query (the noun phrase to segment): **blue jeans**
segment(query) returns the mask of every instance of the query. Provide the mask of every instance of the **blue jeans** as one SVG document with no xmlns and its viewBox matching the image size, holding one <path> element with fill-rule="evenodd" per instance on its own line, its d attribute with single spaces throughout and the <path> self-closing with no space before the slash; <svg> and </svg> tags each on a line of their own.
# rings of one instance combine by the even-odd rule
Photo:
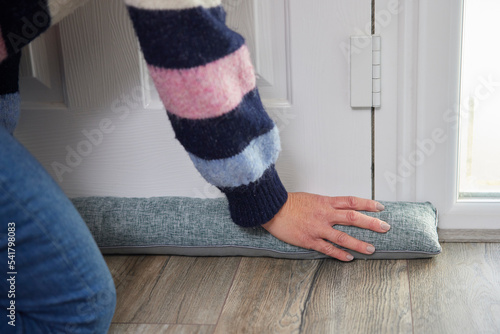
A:
<svg viewBox="0 0 500 334">
<path fill-rule="evenodd" d="M 26 149 L 7 131 L 6 127 L 0 125 L 0 304 L 0 333 L 107 333 L 116 306 L 116 293 L 112 278 L 105 262 L 87 227 L 70 201 L 44 169 Z"/>
</svg>

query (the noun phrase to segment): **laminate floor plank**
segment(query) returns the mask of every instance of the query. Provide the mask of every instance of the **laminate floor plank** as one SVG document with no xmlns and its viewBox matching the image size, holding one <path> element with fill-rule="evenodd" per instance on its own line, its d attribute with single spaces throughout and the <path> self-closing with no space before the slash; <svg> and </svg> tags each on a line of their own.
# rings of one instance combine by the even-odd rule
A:
<svg viewBox="0 0 500 334">
<path fill-rule="evenodd" d="M 169 256 L 131 256 L 114 255 L 112 256 L 104 256 L 114 281 L 117 293 L 117 303 L 114 316 L 112 322 L 125 322 L 130 319 L 139 312 L 144 303 L 147 303 L 148 298 L 165 268 L 170 258 Z"/>
<path fill-rule="evenodd" d="M 108 333 L 109 334 L 212 334 L 214 330 L 214 326 L 208 325 L 167 325 L 133 324 L 112 324 Z"/>
<path fill-rule="evenodd" d="M 237 269 L 241 259 L 236 257 L 227 257 L 215 258 L 148 256 L 115 257 L 111 256 L 106 258 L 117 287 L 117 306 L 113 320 L 114 323 L 157 324 L 176 324 L 213 325 L 217 322 Z"/>
<path fill-rule="evenodd" d="M 215 331 L 215 333 L 295 333 L 299 330 L 305 304 L 316 272 L 322 260 L 292 260 L 261 258 L 243 258 L 241 263 Z"/>
<path fill-rule="evenodd" d="M 434 259 L 387 261 L 358 261 L 343 263 L 333 260 L 291 260 L 260 258 L 208 258 L 153 256 L 105 256 L 117 288 L 118 302 L 110 333 L 337 333 L 413 333 L 417 334 L 450 333 L 500 333 L 500 243 L 443 243 L 443 253 Z"/>
<path fill-rule="evenodd" d="M 407 270 L 407 261 L 400 260 L 363 261 L 359 260 L 351 263 L 341 263 L 334 261 L 325 261 L 318 272 L 307 304 L 300 333 L 412 333 L 410 298 Z"/>
<path fill-rule="evenodd" d="M 417 260 L 409 262 L 409 271 L 413 313 L 414 334 L 445 333 L 500 333 L 500 243 L 443 243 L 443 253 L 431 260 Z"/>
</svg>

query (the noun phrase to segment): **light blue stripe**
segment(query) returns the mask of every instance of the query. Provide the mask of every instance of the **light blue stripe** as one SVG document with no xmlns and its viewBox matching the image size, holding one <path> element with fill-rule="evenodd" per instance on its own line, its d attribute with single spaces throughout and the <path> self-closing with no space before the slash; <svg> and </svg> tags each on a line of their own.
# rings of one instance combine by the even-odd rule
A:
<svg viewBox="0 0 500 334">
<path fill-rule="evenodd" d="M 272 130 L 252 140 L 248 146 L 239 154 L 230 158 L 213 160 L 208 160 L 202 159 L 192 154 L 188 154 L 198 170 L 207 181 L 212 184 L 219 187 L 237 187 L 242 185 L 246 185 L 259 179 L 270 166 L 275 163 L 279 155 L 280 147 L 279 131 L 275 125 Z"/>
<path fill-rule="evenodd" d="M 12 93 L 10 94 L 0 95 L 0 126 L 4 127 L 9 133 L 13 133 L 18 121 L 20 112 L 20 93 Z"/>
</svg>

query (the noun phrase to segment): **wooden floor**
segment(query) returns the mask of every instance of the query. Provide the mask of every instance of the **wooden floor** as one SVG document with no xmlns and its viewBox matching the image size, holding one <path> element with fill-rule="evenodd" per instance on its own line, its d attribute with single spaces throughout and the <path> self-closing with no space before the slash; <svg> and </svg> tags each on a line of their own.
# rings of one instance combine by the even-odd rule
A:
<svg viewBox="0 0 500 334">
<path fill-rule="evenodd" d="M 344 264 L 334 260 L 286 260 L 263 258 L 201 258 L 158 256 L 106 256 L 117 290 L 117 307 L 110 333 L 420 333 L 500 333 L 500 243 L 444 243 L 442 255 L 429 260 L 356 261 Z"/>
</svg>

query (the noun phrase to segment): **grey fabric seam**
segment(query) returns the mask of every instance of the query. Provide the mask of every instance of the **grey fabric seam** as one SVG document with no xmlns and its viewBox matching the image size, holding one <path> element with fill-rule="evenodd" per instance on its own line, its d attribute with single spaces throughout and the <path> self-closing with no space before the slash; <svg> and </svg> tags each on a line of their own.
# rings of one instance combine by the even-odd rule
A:
<svg viewBox="0 0 500 334">
<path fill-rule="evenodd" d="M 315 251 L 279 251 L 266 248 L 231 245 L 203 246 L 193 246 L 171 245 L 163 245 L 160 244 L 156 245 L 133 245 L 125 246 L 127 245 L 108 246 L 98 247 L 104 250 L 108 249 L 145 248 L 175 248 L 198 249 L 205 249 L 228 248 L 233 248 L 253 250 L 263 250 L 281 254 L 292 254 L 296 255 L 305 254 L 312 254 L 316 253 L 321 255 L 322 254 Z M 424 254 L 428 255 L 439 254 L 440 252 L 413 251 L 404 250 L 380 250 L 375 253 L 397 253 L 420 254 Z"/>
</svg>

